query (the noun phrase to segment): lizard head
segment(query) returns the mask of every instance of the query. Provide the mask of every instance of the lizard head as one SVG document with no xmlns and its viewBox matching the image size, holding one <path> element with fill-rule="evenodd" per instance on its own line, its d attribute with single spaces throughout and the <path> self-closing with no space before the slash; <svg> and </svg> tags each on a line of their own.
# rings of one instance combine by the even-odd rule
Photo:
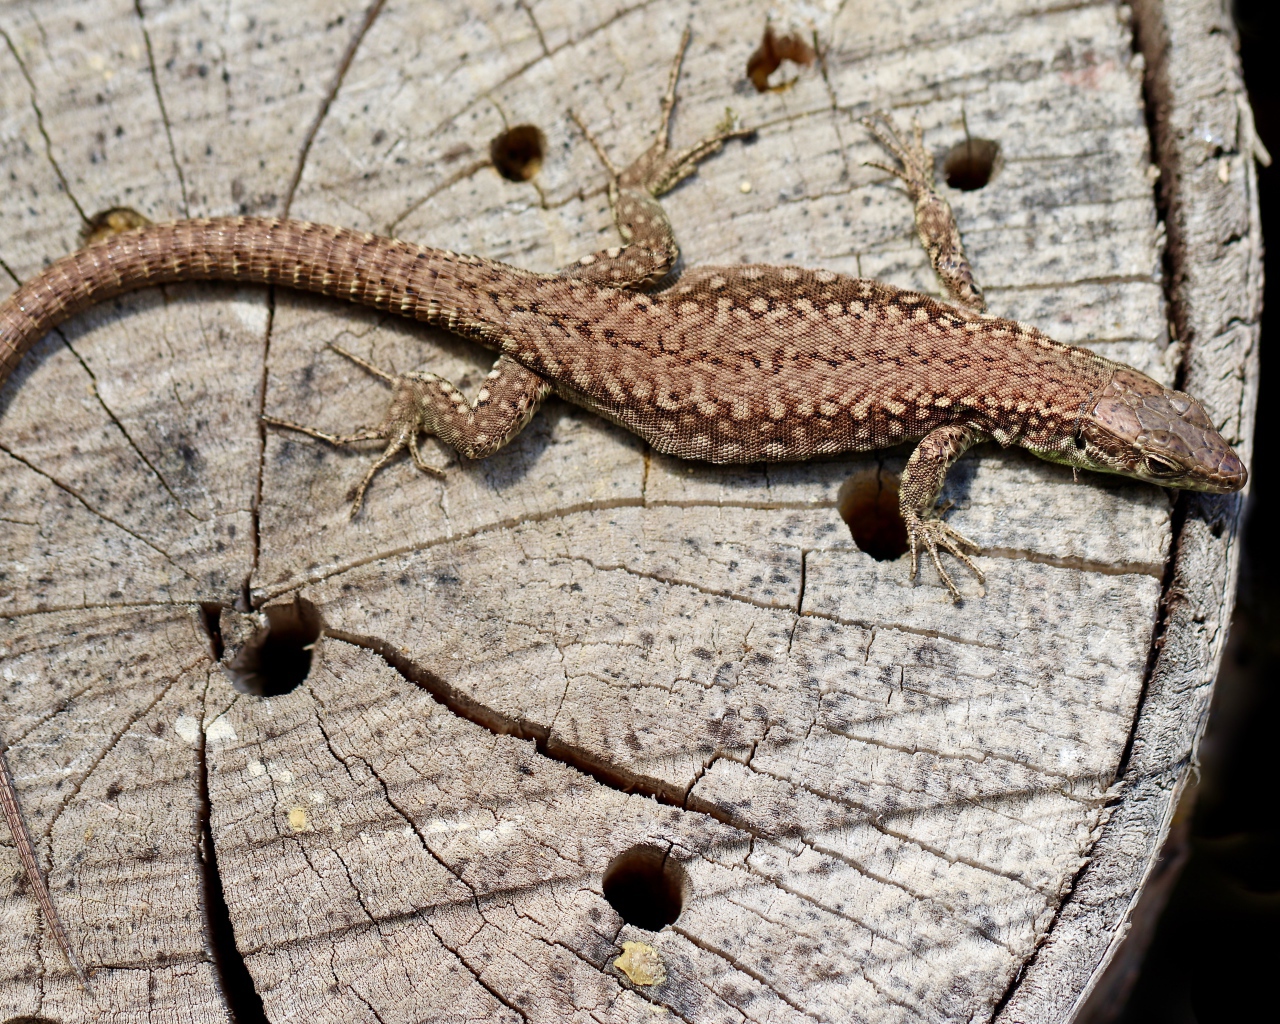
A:
<svg viewBox="0 0 1280 1024">
<path fill-rule="evenodd" d="M 1201 404 L 1189 395 L 1165 387 L 1136 370 L 1120 366 L 1092 403 L 1083 405 L 1074 438 L 1075 458 L 1082 467 L 1117 473 L 1159 485 L 1216 493 L 1226 493 L 1242 489 L 1249 475 L 1241 459 L 1216 430 Z"/>
</svg>

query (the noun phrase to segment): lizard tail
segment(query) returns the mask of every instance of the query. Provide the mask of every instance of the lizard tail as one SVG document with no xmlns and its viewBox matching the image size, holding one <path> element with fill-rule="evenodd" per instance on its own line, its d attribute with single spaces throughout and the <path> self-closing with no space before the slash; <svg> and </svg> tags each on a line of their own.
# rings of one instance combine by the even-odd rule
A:
<svg viewBox="0 0 1280 1024">
<path fill-rule="evenodd" d="M 60 259 L 0 303 L 0 386 L 10 377 L 27 351 L 55 326 L 96 303 L 147 286 L 181 281 L 213 280 L 281 285 L 388 310 L 411 318 L 448 324 L 451 329 L 486 342 L 503 312 L 491 307 L 496 285 L 530 273 L 492 261 L 343 228 L 287 219 L 226 217 L 151 224 L 110 235 Z"/>
</svg>

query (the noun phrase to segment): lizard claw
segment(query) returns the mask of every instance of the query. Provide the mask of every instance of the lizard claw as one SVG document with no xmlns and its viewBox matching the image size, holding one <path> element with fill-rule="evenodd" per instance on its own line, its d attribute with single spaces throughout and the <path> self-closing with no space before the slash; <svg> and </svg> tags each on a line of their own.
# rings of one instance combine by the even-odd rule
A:
<svg viewBox="0 0 1280 1024">
<path fill-rule="evenodd" d="M 933 160 L 923 144 L 923 131 L 918 119 L 913 119 L 913 141 L 906 141 L 890 114 L 884 111 L 877 111 L 872 115 L 861 118 L 860 122 L 888 153 L 899 162 L 900 167 L 874 161 L 864 161 L 864 166 L 870 166 L 886 172 L 900 179 L 914 198 L 932 191 L 934 186 Z"/>
<path fill-rule="evenodd" d="M 962 562 L 976 577 L 980 583 L 985 583 L 985 576 L 972 559 L 962 548 L 967 547 L 977 551 L 978 545 L 938 518 L 924 518 L 912 515 L 908 518 L 906 524 L 910 543 L 911 565 L 910 576 L 913 580 L 918 574 L 919 553 L 921 546 L 928 552 L 941 578 L 948 588 L 954 601 L 959 604 L 963 598 L 951 577 L 943 567 L 938 551 L 940 547 Z"/>
</svg>

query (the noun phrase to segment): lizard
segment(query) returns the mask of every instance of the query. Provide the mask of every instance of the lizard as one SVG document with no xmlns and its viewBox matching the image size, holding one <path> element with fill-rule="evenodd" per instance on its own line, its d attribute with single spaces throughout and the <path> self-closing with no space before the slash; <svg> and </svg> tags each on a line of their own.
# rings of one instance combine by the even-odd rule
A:
<svg viewBox="0 0 1280 1024">
<path fill-rule="evenodd" d="M 979 547 L 944 521 L 937 500 L 948 470 L 970 447 L 990 439 L 1078 469 L 1115 473 L 1164 486 L 1224 494 L 1244 487 L 1249 473 L 1196 399 L 1091 351 L 1057 343 L 1031 325 L 988 314 L 949 203 L 939 192 L 918 119 L 908 139 L 884 111 L 861 120 L 892 160 L 872 165 L 901 181 L 913 203 L 916 231 L 951 301 L 821 269 L 751 264 L 692 268 L 666 283 L 679 252 L 672 226 L 658 200 L 731 139 L 748 135 L 730 112 L 716 130 L 688 148 L 671 151 L 670 130 L 680 70 L 691 33 L 686 28 L 670 72 L 653 143 L 621 171 L 582 119 L 572 115 L 607 172 L 608 200 L 623 245 L 592 253 L 556 273 L 535 273 L 488 259 L 289 218 L 215 217 L 153 224 L 128 210 L 99 215 L 100 236 L 52 264 L 0 303 L 0 387 L 32 346 L 59 323 L 96 302 L 137 288 L 169 282 L 215 280 L 281 285 L 349 300 L 443 327 L 499 352 L 474 399 L 430 371 L 393 374 L 333 345 L 338 352 L 389 385 L 393 396 L 381 422 L 341 436 L 267 414 L 264 423 L 340 446 L 379 440 L 386 446 L 352 493 L 351 516 L 358 515 L 373 477 L 405 448 L 420 471 L 443 475 L 422 457 L 418 436 L 434 436 L 468 459 L 484 459 L 514 439 L 552 392 L 634 432 L 657 452 L 716 464 L 803 460 L 916 443 L 900 478 L 899 505 L 909 538 L 911 579 L 925 551 L 956 602 L 962 595 L 940 560 L 940 548 L 984 580 L 970 553 Z M 53 905 L 22 817 L 13 782 L 0 755 L 0 801 L 40 908 L 80 983 L 88 984 Z"/>
</svg>

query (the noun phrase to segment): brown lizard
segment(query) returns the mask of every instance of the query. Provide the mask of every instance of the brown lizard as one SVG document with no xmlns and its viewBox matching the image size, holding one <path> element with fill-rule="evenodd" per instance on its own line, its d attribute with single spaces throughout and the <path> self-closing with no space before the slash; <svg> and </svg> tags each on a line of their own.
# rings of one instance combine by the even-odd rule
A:
<svg viewBox="0 0 1280 1024">
<path fill-rule="evenodd" d="M 991 439 L 1076 468 L 1117 473 L 1161 485 L 1213 492 L 1237 491 L 1248 479 L 1245 467 L 1195 399 L 1089 351 L 1056 343 L 1032 326 L 986 314 L 948 202 L 938 194 L 919 124 L 908 142 L 885 113 L 862 121 L 897 163 L 877 166 L 902 180 L 914 201 L 917 232 L 953 302 L 824 270 L 758 265 L 693 268 L 664 290 L 646 290 L 665 276 L 679 254 L 671 225 L 657 200 L 742 130 L 729 118 L 711 135 L 685 150 L 669 152 L 669 127 L 687 30 L 670 74 L 655 142 L 626 170 L 617 171 L 586 126 L 578 123 L 607 168 L 612 214 L 625 245 L 586 256 L 557 274 L 535 273 L 496 262 L 336 227 L 280 219 L 212 218 L 128 227 L 55 262 L 0 304 L 0 385 L 33 344 L 64 319 L 109 296 L 163 282 L 213 280 L 260 282 L 322 293 L 437 324 L 500 353 L 474 401 L 432 372 L 393 374 L 341 352 L 392 387 L 391 405 L 379 425 L 340 436 L 268 416 L 264 421 L 338 445 L 377 440 L 387 445 L 355 490 L 351 515 L 358 513 L 373 475 L 406 447 L 419 469 L 436 474 L 417 448 L 419 434 L 434 435 L 469 459 L 485 458 L 513 439 L 552 391 L 633 431 L 662 454 L 719 463 L 798 460 L 879 449 L 918 439 L 901 478 L 900 509 L 908 530 L 913 578 L 922 546 L 957 601 L 961 595 L 938 557 L 941 547 L 983 578 L 966 549 L 977 547 L 941 520 L 936 501 L 949 467 L 971 446 Z M 0 756 L 0 800 L 40 906 L 70 965 L 85 980 L 48 894 L 9 776 Z"/>
</svg>

